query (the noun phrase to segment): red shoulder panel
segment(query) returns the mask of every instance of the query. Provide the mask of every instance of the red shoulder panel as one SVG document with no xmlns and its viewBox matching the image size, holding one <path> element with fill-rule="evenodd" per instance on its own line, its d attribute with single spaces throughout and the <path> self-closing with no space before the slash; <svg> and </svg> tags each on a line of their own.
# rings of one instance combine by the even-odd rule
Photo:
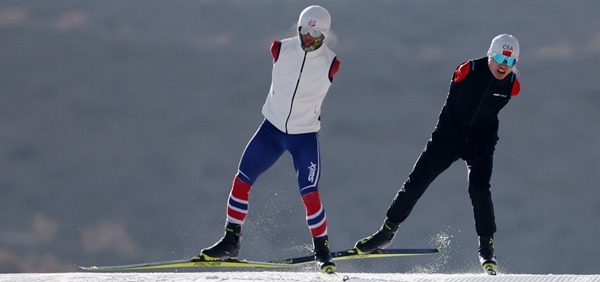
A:
<svg viewBox="0 0 600 282">
<path fill-rule="evenodd" d="M 468 61 L 464 63 L 457 68 L 454 74 L 454 80 L 455 82 L 459 82 L 465 78 L 468 74 L 470 70 L 471 66 L 471 61 Z"/>
<path fill-rule="evenodd" d="M 280 51 L 281 46 L 281 42 L 275 39 L 271 46 L 270 50 L 275 63 L 278 59 L 278 58 Z"/>
<path fill-rule="evenodd" d="M 332 81 L 334 76 L 338 71 L 339 69 L 340 61 L 339 61 L 336 56 L 333 61 L 329 72 L 329 77 L 330 81 Z"/>
<path fill-rule="evenodd" d="M 517 96 L 519 94 L 520 90 L 520 83 L 518 79 L 518 78 L 515 77 L 515 81 L 514 81 L 512 90 L 511 91 L 511 96 Z"/>
</svg>

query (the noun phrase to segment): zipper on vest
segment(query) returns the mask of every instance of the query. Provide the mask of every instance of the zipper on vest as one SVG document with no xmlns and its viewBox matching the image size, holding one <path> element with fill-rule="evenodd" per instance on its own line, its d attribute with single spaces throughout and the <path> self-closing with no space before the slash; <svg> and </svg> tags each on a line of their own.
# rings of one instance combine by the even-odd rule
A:
<svg viewBox="0 0 600 282">
<path fill-rule="evenodd" d="M 475 113 L 474 114 L 472 119 L 467 130 L 465 138 L 468 145 L 469 141 L 469 131 L 473 124 L 479 111 L 480 111 L 482 105 L 489 91 L 492 81 L 490 81 L 486 90 L 484 93 L 482 98 Z"/>
<path fill-rule="evenodd" d="M 301 78 L 304 65 L 306 60 L 307 52 L 303 52 L 305 53 L 303 59 L 300 71 L 298 77 L 298 78 L 290 104 L 289 112 L 285 123 L 285 133 L 288 134 L 288 123 L 291 116 L 292 111 L 295 97 L 299 84 Z"/>
</svg>

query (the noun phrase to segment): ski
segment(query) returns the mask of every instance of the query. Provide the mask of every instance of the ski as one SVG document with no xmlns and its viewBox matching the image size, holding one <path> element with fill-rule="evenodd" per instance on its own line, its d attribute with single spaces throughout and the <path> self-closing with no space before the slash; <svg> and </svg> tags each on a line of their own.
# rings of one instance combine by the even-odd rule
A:
<svg viewBox="0 0 600 282">
<path fill-rule="evenodd" d="M 122 271 L 145 270 L 186 268 L 201 267 L 229 267 L 252 268 L 289 268 L 302 267 L 307 264 L 314 263 L 314 255 L 300 257 L 270 261 L 252 261 L 232 259 L 208 260 L 204 260 L 197 257 L 190 259 L 165 261 L 123 265 L 78 267 L 83 270 L 88 271 Z M 415 256 L 439 253 L 441 249 L 392 249 L 378 250 L 374 252 L 366 254 L 359 254 L 355 249 L 351 249 L 344 251 L 332 252 L 331 255 L 334 260 L 345 260 L 371 258 L 402 257 L 407 256 Z M 334 272 L 325 274 L 339 280 L 346 281 L 347 277 L 340 277 Z"/>
<path fill-rule="evenodd" d="M 321 277 L 323 277 L 325 279 L 335 281 L 339 281 L 344 282 L 349 280 L 350 278 L 346 275 L 342 276 L 337 273 L 333 271 L 329 271 L 331 272 L 321 272 Z"/>
<path fill-rule="evenodd" d="M 122 271 L 143 270 L 166 269 L 201 267 L 230 267 L 253 268 L 291 268 L 298 267 L 298 265 L 267 262 L 228 259 L 214 260 L 198 260 L 196 257 L 191 259 L 154 262 L 136 264 L 105 266 L 91 266 L 89 267 L 77 266 L 81 269 L 87 271 Z"/>
<path fill-rule="evenodd" d="M 356 249 L 349 249 L 345 251 L 332 252 L 331 255 L 334 261 L 358 259 L 373 258 L 383 258 L 396 257 L 415 256 L 426 255 L 439 253 L 442 251 L 438 248 L 434 249 L 379 249 L 371 253 L 365 253 L 359 254 Z M 304 257 L 299 257 L 279 260 L 269 261 L 270 263 L 289 264 L 295 265 L 296 264 L 305 264 L 314 262 L 314 256 L 302 256 Z"/>
</svg>

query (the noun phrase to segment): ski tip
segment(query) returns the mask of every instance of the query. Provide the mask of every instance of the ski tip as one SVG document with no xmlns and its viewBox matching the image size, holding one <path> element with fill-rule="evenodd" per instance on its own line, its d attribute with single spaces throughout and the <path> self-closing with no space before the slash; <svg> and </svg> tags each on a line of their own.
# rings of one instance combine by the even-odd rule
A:
<svg viewBox="0 0 600 282">
<path fill-rule="evenodd" d="M 98 267 L 96 266 L 87 267 L 76 265 L 74 266 L 78 267 L 81 270 L 87 271 L 91 271 L 98 270 Z"/>
<path fill-rule="evenodd" d="M 483 269 L 485 270 L 488 275 L 497 275 L 497 265 L 492 263 L 487 263 L 483 265 Z"/>
<path fill-rule="evenodd" d="M 497 273 L 495 269 L 487 269 L 486 271 L 488 275 L 496 276 L 497 274 Z"/>
<path fill-rule="evenodd" d="M 340 281 L 345 282 L 343 281 L 347 281 L 351 278 L 349 276 L 345 275 L 342 276 L 333 270 L 331 271 L 325 271 L 321 272 L 322 277 L 323 277 L 328 280 Z"/>
</svg>

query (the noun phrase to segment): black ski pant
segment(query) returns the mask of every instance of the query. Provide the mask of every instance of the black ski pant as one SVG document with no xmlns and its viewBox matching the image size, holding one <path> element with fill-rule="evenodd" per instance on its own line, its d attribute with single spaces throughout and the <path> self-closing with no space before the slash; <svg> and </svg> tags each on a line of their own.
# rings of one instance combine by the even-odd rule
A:
<svg viewBox="0 0 600 282">
<path fill-rule="evenodd" d="M 466 163 L 468 171 L 468 191 L 473 207 L 476 231 L 479 236 L 492 236 L 496 231 L 494 212 L 490 189 L 490 183 L 493 166 L 493 156 L 497 140 L 493 140 L 471 144 L 464 141 L 460 141 L 442 132 L 435 131 L 416 162 L 410 175 L 396 195 L 387 211 L 387 218 L 394 223 L 402 223 L 409 215 L 417 202 L 434 179 L 459 159 L 463 159 Z"/>
</svg>

